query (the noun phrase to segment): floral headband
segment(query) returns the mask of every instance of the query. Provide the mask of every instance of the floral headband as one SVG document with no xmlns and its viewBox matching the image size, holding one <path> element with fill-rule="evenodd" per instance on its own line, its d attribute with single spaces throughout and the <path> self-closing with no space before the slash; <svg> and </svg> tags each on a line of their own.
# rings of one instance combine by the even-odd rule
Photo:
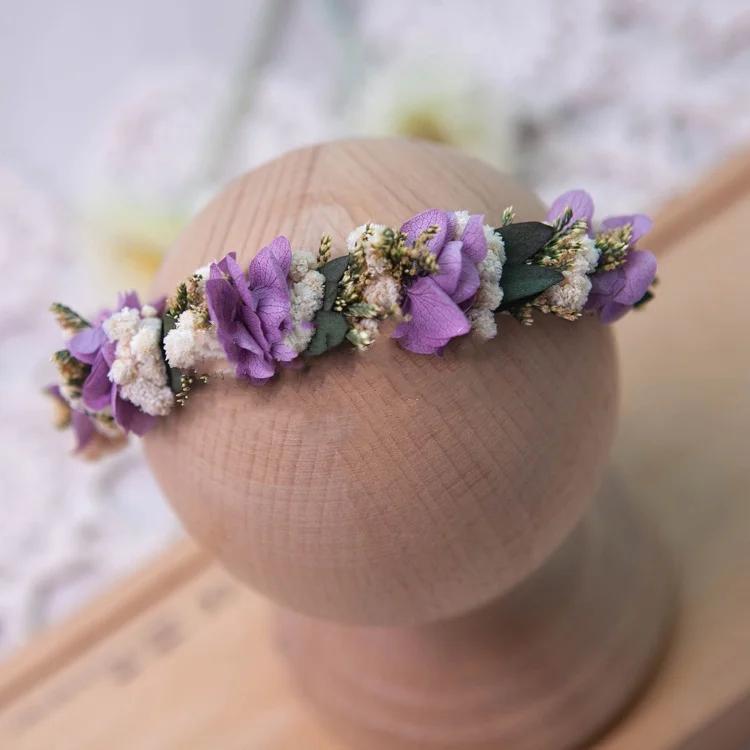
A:
<svg viewBox="0 0 750 750">
<path fill-rule="evenodd" d="M 317 252 L 292 251 L 287 238 L 279 236 L 257 254 L 245 272 L 233 253 L 194 272 L 169 299 L 142 306 L 135 292 L 121 295 L 116 311 L 102 311 L 90 322 L 63 305 L 53 304 L 52 311 L 69 340 L 52 358 L 58 369 L 58 384 L 47 388 L 57 407 L 57 426 L 74 428 L 77 451 L 92 459 L 124 445 L 129 431 L 142 436 L 177 405 L 185 406 L 192 388 L 231 367 L 237 377 L 261 386 L 275 375 L 280 364 L 295 364 L 347 343 L 362 351 L 374 343 L 381 321 L 392 317 L 398 321 L 392 335 L 403 348 L 418 354 L 440 354 L 451 339 L 471 333 L 483 341 L 498 335 L 496 313 L 506 313 L 529 326 L 537 313 L 552 314 L 574 322 L 586 311 L 598 311 L 601 322 L 610 323 L 651 299 L 657 261 L 650 252 L 634 248 L 652 224 L 643 214 L 610 218 L 597 227 L 593 222 L 593 202 L 585 191 L 571 191 L 557 198 L 544 221 L 515 223 L 512 208 L 505 209 L 498 228 L 483 223 L 484 216 L 430 209 L 410 219 L 397 229 L 369 223 L 354 230 L 347 238 L 348 255 L 331 259 L 332 238 L 324 235 Z"/>
</svg>

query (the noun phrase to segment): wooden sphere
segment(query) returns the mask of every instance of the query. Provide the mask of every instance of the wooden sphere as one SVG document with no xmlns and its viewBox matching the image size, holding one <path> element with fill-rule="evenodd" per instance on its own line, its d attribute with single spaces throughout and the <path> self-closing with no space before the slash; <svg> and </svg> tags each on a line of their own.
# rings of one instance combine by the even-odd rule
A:
<svg viewBox="0 0 750 750">
<path fill-rule="evenodd" d="M 189 531 L 240 578 L 275 601 L 305 614 L 351 624 L 408 625 L 442 620 L 482 606 L 516 586 L 554 552 L 581 517 L 601 481 L 610 448 L 616 409 L 616 362 L 611 332 L 592 317 L 572 323 L 547 316 L 528 328 L 503 315 L 496 340 L 479 344 L 470 336 L 452 341 L 443 357 L 411 354 L 384 336 L 363 354 L 348 349 L 327 354 L 302 371 L 287 370 L 262 388 L 227 377 L 211 382 L 146 437 L 146 453 L 158 480 Z M 234 182 L 194 221 L 166 259 L 155 285 L 155 293 L 168 294 L 196 268 L 233 250 L 243 266 L 276 235 L 286 235 L 295 249 L 316 250 L 321 234 L 332 234 L 334 255 L 345 254 L 347 233 L 369 220 L 395 226 L 427 207 L 486 214 L 486 223 L 497 224 L 505 207 L 513 204 L 519 221 L 544 218 L 545 208 L 532 193 L 490 167 L 447 147 L 399 140 L 357 140 L 316 146 L 291 153 Z"/>
</svg>

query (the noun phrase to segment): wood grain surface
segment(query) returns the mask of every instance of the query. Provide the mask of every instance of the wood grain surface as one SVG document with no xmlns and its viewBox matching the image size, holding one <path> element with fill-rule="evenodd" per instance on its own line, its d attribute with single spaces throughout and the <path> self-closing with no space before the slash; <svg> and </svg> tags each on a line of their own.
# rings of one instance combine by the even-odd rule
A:
<svg viewBox="0 0 750 750">
<path fill-rule="evenodd" d="M 617 326 L 623 369 L 622 419 L 614 460 L 643 513 L 659 530 L 681 585 L 681 605 L 670 647 L 655 679 L 633 709 L 595 745 L 604 750 L 742 750 L 750 739 L 750 547 L 749 470 L 745 455 L 750 438 L 750 356 L 742 309 L 750 264 L 744 237 L 750 209 L 750 159 L 744 160 L 739 181 L 737 163 L 708 181 L 725 200 L 706 199 L 717 211 L 686 231 L 677 220 L 679 204 L 657 224 L 660 251 L 670 251 L 662 261 L 658 297 L 645 315 L 632 315 Z M 16 750 L 183 750 L 200 749 L 345 750 L 327 738 L 291 694 L 269 641 L 267 606 L 188 543 L 116 589 L 61 628 L 44 635 L 0 669 L 0 747 Z M 720 284 L 706 285 L 705 265 L 721 253 L 725 270 Z M 688 196 L 683 205 L 694 207 L 703 204 Z"/>
</svg>

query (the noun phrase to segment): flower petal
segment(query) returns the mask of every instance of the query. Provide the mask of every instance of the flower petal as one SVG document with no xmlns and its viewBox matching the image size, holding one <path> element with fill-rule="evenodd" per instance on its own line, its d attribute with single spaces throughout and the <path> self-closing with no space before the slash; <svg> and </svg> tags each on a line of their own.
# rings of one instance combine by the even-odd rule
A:
<svg viewBox="0 0 750 750">
<path fill-rule="evenodd" d="M 600 322 L 604 324 L 610 324 L 615 322 L 620 319 L 632 309 L 632 306 L 618 303 L 619 302 L 610 301 L 605 303 L 600 312 Z"/>
<path fill-rule="evenodd" d="M 205 297 L 211 319 L 218 329 L 230 327 L 236 319 L 240 302 L 238 293 L 230 283 L 222 277 L 218 278 L 213 277 L 213 269 L 212 276 L 205 284 Z"/>
<path fill-rule="evenodd" d="M 77 453 L 84 449 L 90 442 L 93 438 L 96 432 L 92 418 L 81 412 L 73 410 L 71 414 L 71 421 L 76 441 L 75 452 Z"/>
<path fill-rule="evenodd" d="M 73 357 L 86 364 L 93 365 L 100 348 L 108 341 L 107 335 L 101 326 L 93 328 L 87 328 L 75 334 L 69 341 L 67 345 L 67 349 Z"/>
<path fill-rule="evenodd" d="M 120 311 L 125 308 L 138 309 L 141 307 L 138 295 L 135 291 L 128 291 L 130 292 L 119 293 L 118 298 L 117 311 Z"/>
<path fill-rule="evenodd" d="M 471 215 L 462 234 L 461 239 L 463 246 L 463 254 L 468 257 L 473 261 L 475 266 L 485 259 L 487 252 L 487 243 L 483 227 L 484 215 Z"/>
<path fill-rule="evenodd" d="M 470 322 L 464 314 L 431 277 L 421 277 L 408 288 L 405 310 L 412 318 L 396 326 L 392 337 L 398 339 L 401 346 L 416 353 L 437 353 L 454 337 L 467 334 L 471 329 Z"/>
<path fill-rule="evenodd" d="M 122 398 L 114 389 L 112 396 L 112 412 L 116 422 L 126 432 L 132 432 L 138 436 L 142 436 L 155 426 L 158 418 L 155 416 L 147 414 L 130 402 Z"/>
<path fill-rule="evenodd" d="M 451 296 L 454 302 L 461 303 L 475 296 L 480 285 L 480 278 L 478 270 L 472 259 L 465 256 L 462 258 L 461 273 L 456 288 Z"/>
<path fill-rule="evenodd" d="M 235 258 L 235 254 L 231 253 L 226 258 L 226 266 L 235 288 L 244 305 L 254 307 L 254 301 L 250 291 L 248 281 L 246 276 L 237 262 Z"/>
<path fill-rule="evenodd" d="M 591 197 L 585 190 L 573 190 L 565 193 L 558 197 L 552 204 L 547 212 L 546 219 L 547 223 L 552 223 L 558 219 L 569 206 L 572 210 L 572 214 L 571 223 L 580 219 L 585 219 L 590 226 L 594 212 L 594 205 Z"/>
<path fill-rule="evenodd" d="M 632 225 L 632 234 L 629 246 L 631 248 L 635 247 L 638 241 L 652 229 L 653 222 L 648 216 L 641 214 L 629 215 L 610 217 L 606 218 L 601 224 L 607 229 L 612 229 L 628 225 Z"/>
<path fill-rule="evenodd" d="M 657 261 L 654 255 L 648 251 L 635 251 L 628 252 L 625 262 L 621 268 L 624 274 L 625 282 L 622 289 L 616 293 L 613 298 L 616 302 L 626 305 L 633 305 L 641 299 L 653 282 L 656 275 Z"/>
<path fill-rule="evenodd" d="M 291 249 L 288 241 L 285 237 L 279 236 L 271 244 L 261 250 L 252 260 L 249 267 L 249 280 L 252 290 L 262 287 L 270 287 L 285 291 L 288 287 L 287 277 L 291 263 Z"/>
<path fill-rule="evenodd" d="M 82 399 L 84 404 L 90 409 L 94 411 L 99 411 L 109 405 L 112 392 L 115 387 L 108 377 L 109 371 L 109 366 L 102 355 L 100 353 L 96 358 L 89 374 L 84 383 L 82 390 Z"/>
<path fill-rule="evenodd" d="M 621 266 L 617 268 L 609 271 L 597 273 L 590 276 L 592 288 L 589 296 L 600 296 L 607 299 L 611 299 L 616 295 L 625 287 L 626 280 Z"/>
<path fill-rule="evenodd" d="M 439 274 L 433 277 L 438 286 L 450 296 L 452 296 L 458 284 L 461 273 L 462 263 L 461 251 L 462 245 L 461 241 L 448 241 L 439 252 L 437 259 L 439 267 Z"/>
<path fill-rule="evenodd" d="M 290 316 L 291 304 L 288 288 L 280 289 L 273 287 L 260 287 L 252 291 L 257 301 L 257 314 L 263 325 L 263 329 L 267 339 L 271 342 L 277 341 L 281 336 L 280 330 L 285 322 Z"/>
<path fill-rule="evenodd" d="M 430 209 L 415 216 L 408 220 L 402 225 L 401 230 L 407 237 L 407 244 L 413 244 L 419 235 L 431 226 L 434 225 L 438 226 L 438 232 L 433 239 L 428 242 L 426 247 L 437 256 L 448 238 L 448 231 L 449 221 L 446 213 L 437 209 Z"/>
</svg>

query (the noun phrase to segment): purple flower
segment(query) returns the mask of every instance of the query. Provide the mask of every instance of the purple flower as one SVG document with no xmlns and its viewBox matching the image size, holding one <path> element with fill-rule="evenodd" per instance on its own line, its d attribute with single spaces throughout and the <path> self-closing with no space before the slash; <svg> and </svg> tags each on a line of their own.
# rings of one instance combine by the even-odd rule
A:
<svg viewBox="0 0 750 750">
<path fill-rule="evenodd" d="M 587 226 L 591 229 L 594 211 L 594 204 L 590 195 L 585 190 L 571 190 L 561 195 L 553 202 L 548 211 L 545 219 L 549 224 L 553 223 L 562 215 L 566 208 L 570 207 L 572 211 L 572 217 L 566 226 L 578 220 L 583 219 L 587 222 Z"/>
<path fill-rule="evenodd" d="M 646 215 L 637 215 L 613 217 L 603 220 L 603 225 L 607 230 L 629 225 L 633 226 L 625 263 L 615 269 L 594 274 L 591 278 L 592 288 L 585 309 L 599 309 L 601 323 L 613 323 L 625 315 L 646 293 L 656 277 L 657 263 L 655 256 L 649 251 L 633 249 L 641 237 L 651 229 L 652 222 Z"/>
<path fill-rule="evenodd" d="M 291 306 L 288 278 L 292 257 L 290 244 L 285 237 L 279 236 L 259 252 L 251 262 L 246 276 L 237 262 L 235 253 L 231 253 L 218 263 L 211 266 L 210 277 L 205 286 L 205 294 L 211 319 L 216 326 L 218 339 L 229 361 L 236 365 L 236 374 L 260 386 L 275 374 L 277 361 L 289 362 L 298 354 L 283 342 L 284 338 L 292 329 Z"/>
<path fill-rule="evenodd" d="M 80 361 L 91 365 L 91 370 L 84 383 L 82 390 L 82 399 L 85 406 L 93 411 L 101 411 L 110 405 L 115 422 L 127 433 L 132 431 L 141 437 L 156 424 L 156 417 L 145 413 L 119 395 L 117 385 L 109 380 L 109 370 L 115 359 L 116 343 L 109 340 L 103 328 L 103 322 L 113 314 L 103 310 L 96 318 L 97 324 L 74 335 L 68 343 L 67 348 L 71 355 Z M 120 295 L 116 312 L 126 308 L 142 308 L 137 295 L 134 291 Z M 159 310 L 163 310 L 164 299 L 153 305 Z"/>
<path fill-rule="evenodd" d="M 473 304 L 480 282 L 477 266 L 486 257 L 487 245 L 483 229 L 483 215 L 471 216 L 459 240 L 453 240 L 456 224 L 455 215 L 432 209 L 411 218 L 401 228 L 409 243 L 414 243 L 419 235 L 433 224 L 440 230 L 426 245 L 436 257 L 439 268 L 438 275 L 418 277 L 406 287 L 402 310 L 410 319 L 396 326 L 393 335 L 404 348 L 416 353 L 440 353 L 451 338 L 467 334 L 472 327 L 465 313 Z"/>
<path fill-rule="evenodd" d="M 75 452 L 78 453 L 84 450 L 90 443 L 96 433 L 93 419 L 84 413 L 72 409 L 63 397 L 59 386 L 55 385 L 50 385 L 44 391 L 63 406 L 61 407 L 70 410 L 70 418 L 76 441 Z"/>
</svg>

